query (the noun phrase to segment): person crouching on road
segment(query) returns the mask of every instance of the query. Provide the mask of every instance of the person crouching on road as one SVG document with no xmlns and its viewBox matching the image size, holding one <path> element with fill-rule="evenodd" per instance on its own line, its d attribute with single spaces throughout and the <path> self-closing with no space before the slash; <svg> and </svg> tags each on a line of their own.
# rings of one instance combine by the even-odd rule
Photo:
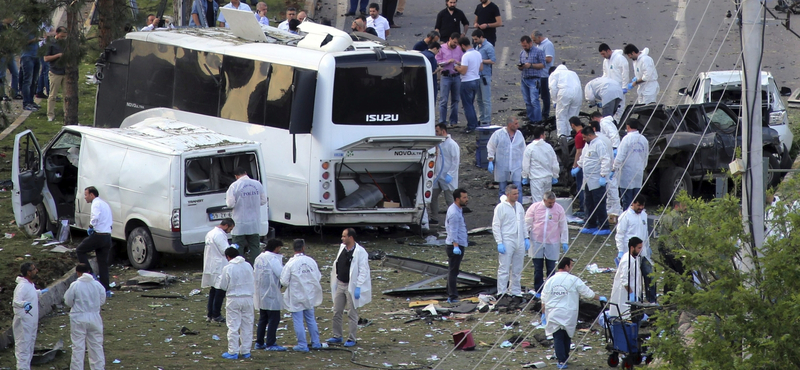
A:
<svg viewBox="0 0 800 370">
<path fill-rule="evenodd" d="M 66 305 L 71 307 L 70 314 L 70 323 L 72 347 L 72 355 L 70 369 L 84 369 L 84 361 L 85 351 L 88 344 L 90 370 L 101 370 L 105 368 L 105 360 L 103 346 L 103 323 L 100 313 L 101 307 L 106 301 L 105 289 L 90 273 L 90 268 L 88 264 L 79 263 L 76 267 L 77 280 L 71 283 L 64 296 L 64 301 Z"/>
<path fill-rule="evenodd" d="M 252 333 L 254 322 L 254 275 L 252 266 L 241 256 L 236 248 L 230 247 L 225 250 L 225 255 L 229 263 L 222 269 L 217 286 L 226 292 L 226 322 L 228 329 L 227 337 L 228 341 L 228 351 L 220 355 L 226 359 L 238 359 L 240 353 L 244 359 L 251 358 Z"/>
<path fill-rule="evenodd" d="M 259 321 L 257 327 L 256 342 L 255 349 L 264 349 L 270 351 L 286 351 L 285 347 L 276 344 L 276 334 L 281 317 L 280 312 L 283 306 L 283 298 L 280 291 L 281 286 L 280 279 L 283 268 L 282 261 L 283 257 L 279 252 L 284 243 L 277 239 L 270 239 L 266 244 L 265 250 L 255 260 L 254 272 L 256 296 L 254 298 L 255 309 L 259 311 Z M 264 340 L 266 333 L 266 343 Z"/>
<path fill-rule="evenodd" d="M 492 225 L 492 232 L 497 245 L 499 264 L 497 276 L 497 292 L 498 296 L 509 294 L 515 297 L 521 297 L 521 276 L 523 268 L 525 252 L 531 247 L 524 221 L 525 211 L 519 199 L 519 189 L 515 184 L 509 184 L 505 190 L 505 195 L 501 198 L 501 202 L 495 207 Z"/>
<path fill-rule="evenodd" d="M 331 272 L 331 289 L 334 305 L 334 314 L 332 327 L 333 337 L 328 339 L 326 343 L 344 343 L 344 347 L 351 347 L 356 345 L 356 335 L 358 327 L 358 309 L 371 301 L 371 274 L 366 250 L 355 241 L 356 233 L 353 228 L 348 228 L 343 231 L 341 238 L 342 242 Z M 348 312 L 348 339 L 343 342 L 342 333 L 342 316 L 346 305 Z"/>
<path fill-rule="evenodd" d="M 319 332 L 314 313 L 314 308 L 322 303 L 323 297 L 322 289 L 320 284 L 321 274 L 314 259 L 305 255 L 305 243 L 303 239 L 296 239 L 293 243 L 294 255 L 287 263 L 281 274 L 280 281 L 282 285 L 287 287 L 284 293 L 284 307 L 291 313 L 298 344 L 292 348 L 294 351 L 305 352 L 309 351 L 304 321 L 308 328 L 311 339 L 312 348 L 316 349 L 323 348 L 319 336 Z"/>
<path fill-rule="evenodd" d="M 31 262 L 25 262 L 20 267 L 20 275 L 16 279 L 17 286 L 14 291 L 12 304 L 14 312 L 13 323 L 12 325 L 13 331 L 15 354 L 17 362 L 16 369 L 29 370 L 34 350 L 37 333 L 39 314 L 39 297 L 48 290 L 47 289 L 37 290 L 32 280 L 38 272 L 38 268 Z"/>
<path fill-rule="evenodd" d="M 216 284 L 223 268 L 228 263 L 225 254 L 225 250 L 230 247 L 228 240 L 228 234 L 235 228 L 235 223 L 230 217 L 222 220 L 220 224 L 216 226 L 205 235 L 205 247 L 203 257 L 203 273 L 201 283 L 201 288 L 210 287 L 209 296 L 207 306 L 207 314 L 206 321 L 225 322 L 224 318 L 221 314 L 221 309 L 226 293 L 224 290 L 219 288 Z"/>
</svg>

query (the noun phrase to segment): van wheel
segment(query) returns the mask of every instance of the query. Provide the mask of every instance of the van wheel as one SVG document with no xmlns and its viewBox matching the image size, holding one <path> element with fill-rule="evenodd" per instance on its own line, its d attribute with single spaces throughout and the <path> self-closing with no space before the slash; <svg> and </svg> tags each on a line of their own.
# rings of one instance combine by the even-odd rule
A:
<svg viewBox="0 0 800 370">
<path fill-rule="evenodd" d="M 764 157 L 768 158 L 768 169 L 771 170 L 780 169 L 780 157 L 777 153 L 770 151 L 764 151 Z M 784 173 L 774 172 L 768 171 L 766 175 L 766 181 L 767 187 L 776 187 L 780 182 Z"/>
<path fill-rule="evenodd" d="M 683 177 L 684 169 L 679 167 L 669 167 L 664 170 L 661 173 L 659 185 L 659 194 L 661 203 L 668 206 L 673 194 L 673 191 L 676 197 L 681 190 L 685 190 L 689 196 L 693 196 L 693 186 L 691 178 L 687 174 Z"/>
<path fill-rule="evenodd" d="M 160 253 L 156 251 L 152 237 L 147 227 L 137 227 L 128 235 L 127 242 L 127 246 L 128 258 L 134 268 L 141 269 L 149 269 L 155 267 L 160 257 Z"/>
<path fill-rule="evenodd" d="M 22 227 L 24 233 L 28 236 L 32 237 L 36 237 L 47 231 L 49 219 L 47 213 L 43 203 L 41 203 L 36 206 L 36 208 L 33 221 L 27 224 Z"/>
</svg>

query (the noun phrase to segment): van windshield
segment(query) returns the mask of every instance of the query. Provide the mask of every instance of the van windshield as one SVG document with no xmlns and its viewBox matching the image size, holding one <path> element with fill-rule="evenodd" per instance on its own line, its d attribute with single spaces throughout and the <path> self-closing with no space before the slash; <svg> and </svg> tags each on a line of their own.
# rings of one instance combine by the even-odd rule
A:
<svg viewBox="0 0 800 370">
<path fill-rule="evenodd" d="M 337 57 L 333 91 L 332 121 L 336 124 L 353 125 L 395 125 L 428 123 L 429 117 L 428 74 L 426 70 L 426 62 L 422 56 L 403 56 L 388 52 L 384 61 L 377 61 L 375 55 L 354 55 Z"/>
<path fill-rule="evenodd" d="M 258 165 L 255 153 L 239 153 L 232 155 L 198 157 L 187 159 L 185 165 L 185 191 L 187 195 L 191 195 L 226 192 L 228 188 L 236 179 L 234 175 L 236 168 L 242 167 L 246 170 L 249 177 L 259 181 Z"/>
</svg>

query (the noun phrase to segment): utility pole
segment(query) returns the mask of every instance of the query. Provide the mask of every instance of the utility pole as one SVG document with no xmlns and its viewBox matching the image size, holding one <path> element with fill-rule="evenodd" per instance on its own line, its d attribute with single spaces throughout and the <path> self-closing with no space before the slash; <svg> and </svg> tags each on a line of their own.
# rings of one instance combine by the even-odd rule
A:
<svg viewBox="0 0 800 370">
<path fill-rule="evenodd" d="M 744 117 L 743 158 L 746 170 L 744 175 L 743 194 L 743 207 L 744 225 L 747 231 L 751 233 L 752 241 L 743 245 L 750 244 L 750 250 L 743 250 L 743 258 L 747 259 L 746 266 L 752 268 L 752 261 L 749 257 L 757 255 L 763 246 L 764 238 L 764 188 L 762 151 L 762 110 L 761 81 L 762 40 L 764 29 L 764 9 L 760 0 L 742 0 L 741 5 L 742 22 L 741 31 L 744 67 L 743 69 L 745 84 L 742 92 L 745 111 Z"/>
</svg>

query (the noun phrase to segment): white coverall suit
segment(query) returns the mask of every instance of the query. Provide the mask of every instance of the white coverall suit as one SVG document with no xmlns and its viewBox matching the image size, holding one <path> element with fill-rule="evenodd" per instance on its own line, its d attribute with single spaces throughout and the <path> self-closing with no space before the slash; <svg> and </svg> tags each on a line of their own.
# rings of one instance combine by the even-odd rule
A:
<svg viewBox="0 0 800 370">
<path fill-rule="evenodd" d="M 282 285 L 287 287 L 283 295 L 285 309 L 291 312 L 295 333 L 300 347 L 308 348 L 304 323 L 308 328 L 311 340 L 312 346 L 320 346 L 319 332 L 314 313 L 314 309 L 323 302 L 323 294 L 320 282 L 321 276 L 317 263 L 310 257 L 300 253 L 294 255 L 287 263 L 281 274 L 280 280 Z"/>
<path fill-rule="evenodd" d="M 625 98 L 622 89 L 616 81 L 607 77 L 599 77 L 589 81 L 584 88 L 584 96 L 590 105 L 600 100 L 601 106 L 605 106 L 616 99 L 620 99 L 620 102 L 617 107 L 617 110 L 613 117 L 619 121 L 624 110 L 624 102 Z"/>
<path fill-rule="evenodd" d="M 90 370 L 105 370 L 105 361 L 103 345 L 103 323 L 100 313 L 101 307 L 106 301 L 105 288 L 88 273 L 84 273 L 70 285 L 64 296 L 64 301 L 66 305 L 71 307 L 70 314 L 71 339 L 72 343 L 72 353 L 70 370 L 83 370 L 86 347 L 88 346 Z"/>
<path fill-rule="evenodd" d="M 640 134 L 638 130 L 634 130 L 627 133 L 620 142 L 617 155 L 612 164 L 612 169 L 615 173 L 615 178 L 619 177 L 619 187 L 626 190 L 637 189 L 642 189 L 644 171 L 648 161 L 649 151 L 649 144 L 646 138 Z M 630 194 L 627 199 L 631 199 L 637 194 Z M 629 207 L 629 204 L 624 205 Z"/>
<path fill-rule="evenodd" d="M 658 82 L 658 74 L 653 60 L 649 55 L 649 48 L 644 48 L 634 62 L 634 72 L 637 80 L 644 81 L 644 83 L 637 85 L 637 104 L 642 104 L 655 103 L 657 100 L 657 95 L 660 88 Z"/>
<path fill-rule="evenodd" d="M 569 136 L 571 132 L 569 120 L 572 116 L 578 116 L 583 99 L 583 92 L 581 88 L 581 82 L 579 77 L 574 71 L 570 71 L 566 66 L 562 64 L 557 67 L 554 72 L 550 75 L 548 80 L 550 92 L 550 96 L 554 99 L 557 128 L 557 132 L 559 136 Z"/>
<path fill-rule="evenodd" d="M 624 54 L 622 49 L 617 49 L 612 52 L 611 58 L 603 60 L 603 77 L 608 77 L 618 82 L 621 89 L 631 82 L 630 71 L 630 65 Z M 623 96 L 621 104 L 617 112 L 614 117 L 618 122 L 621 119 L 622 113 L 625 109 L 626 103 L 624 96 Z"/>
<path fill-rule="evenodd" d="M 525 251 L 524 240 L 529 237 L 525 225 L 525 211 L 522 204 L 518 201 L 511 205 L 504 194 L 499 204 L 495 207 L 492 225 L 492 233 L 497 244 L 505 244 L 505 253 L 498 255 L 499 263 L 497 278 L 497 295 L 508 293 L 514 296 L 521 296 L 521 276 L 525 259 Z M 509 287 L 509 272 L 510 276 L 510 290 Z"/>
<path fill-rule="evenodd" d="M 503 185 L 510 182 L 521 183 L 522 175 L 522 161 L 526 146 L 523 134 L 517 129 L 515 133 L 512 141 L 507 128 L 504 127 L 495 131 L 487 143 L 487 158 L 494 163 L 494 181 L 501 183 L 500 194 L 504 194 L 505 190 Z"/>
<path fill-rule="evenodd" d="M 630 317 L 630 305 L 626 304 L 629 300 L 629 294 L 626 287 L 630 287 L 635 294 L 636 300 L 640 302 L 644 287 L 644 282 L 640 264 L 642 256 L 631 257 L 628 251 L 622 257 L 615 276 L 611 297 L 609 301 L 610 315 L 622 317 L 626 319 Z"/>
<path fill-rule="evenodd" d="M 618 216 L 623 212 L 620 202 L 618 178 L 616 173 L 612 179 L 607 177 L 606 204 L 606 208 L 607 214 Z M 612 141 L 601 131 L 596 133 L 598 139 L 603 141 L 608 149 L 608 157 L 612 159 L 609 163 L 609 168 L 613 161 L 614 156 L 613 154 Z"/>
<path fill-rule="evenodd" d="M 226 291 L 226 322 L 228 329 L 227 337 L 228 341 L 228 354 L 248 355 L 251 351 L 253 337 L 254 315 L 254 271 L 250 264 L 241 256 L 237 256 L 229 261 L 222 271 L 217 286 L 221 289 Z"/>
<path fill-rule="evenodd" d="M 551 145 L 543 139 L 536 139 L 529 144 L 526 148 L 523 156 L 522 169 L 522 178 L 529 178 L 529 183 L 532 199 L 534 203 L 542 200 L 544 193 L 552 189 L 552 179 L 558 179 L 560 169 L 555 152 Z"/>
<path fill-rule="evenodd" d="M 15 344 L 15 353 L 18 370 L 29 370 L 37 334 L 38 321 L 39 317 L 39 303 L 38 301 L 41 291 L 36 289 L 33 283 L 24 277 L 18 276 L 16 280 L 17 285 L 14 291 L 13 298 L 13 304 L 14 316 L 12 325 Z M 24 307 L 26 303 L 31 303 L 31 310 L 27 313 Z"/>
<path fill-rule="evenodd" d="M 431 212 L 433 220 L 438 218 L 439 206 L 439 195 L 444 192 L 445 201 L 448 206 L 454 202 L 452 192 L 458 187 L 459 181 L 460 147 L 448 134 L 446 139 L 437 146 L 437 154 L 434 171 L 436 175 L 433 185 L 431 204 Z M 446 180 L 448 174 L 451 178 L 449 184 Z"/>
</svg>

